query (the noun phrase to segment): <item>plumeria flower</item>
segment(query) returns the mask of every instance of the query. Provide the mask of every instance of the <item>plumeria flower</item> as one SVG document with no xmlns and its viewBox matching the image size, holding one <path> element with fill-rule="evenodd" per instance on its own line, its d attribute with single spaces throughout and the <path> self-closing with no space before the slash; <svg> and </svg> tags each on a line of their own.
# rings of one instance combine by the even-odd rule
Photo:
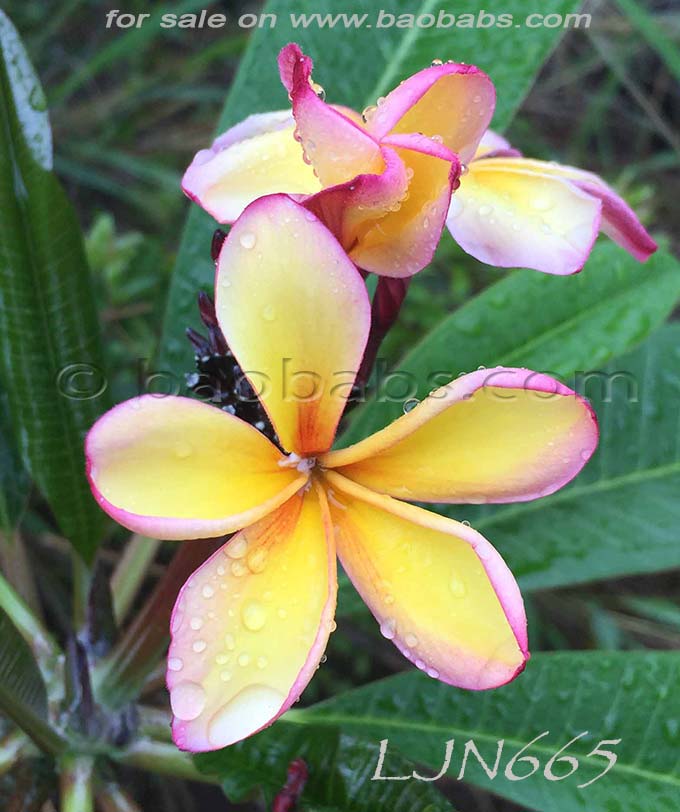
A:
<svg viewBox="0 0 680 812">
<path fill-rule="evenodd" d="M 221 223 L 233 222 L 248 203 L 265 194 L 283 192 L 295 195 L 331 229 L 354 262 L 364 270 L 384 275 L 402 277 L 413 275 L 430 262 L 444 226 L 453 188 L 457 185 L 461 163 L 471 159 L 490 122 L 495 103 L 495 89 L 487 75 L 473 66 L 451 63 L 434 65 L 410 77 L 363 117 L 348 109 L 325 104 L 311 78 L 312 62 L 294 43 L 284 47 L 279 57 L 280 76 L 292 102 L 292 112 L 282 111 L 252 116 L 219 137 L 209 150 L 199 151 L 183 178 L 183 190 Z"/>
<path fill-rule="evenodd" d="M 600 229 L 639 261 L 645 261 L 658 247 L 630 208 L 598 175 L 568 166 L 525 158 L 498 134 L 490 131 L 485 134 L 451 203 L 447 224 L 454 238 L 464 250 L 485 263 L 500 267 L 524 267 L 561 275 L 574 273 L 583 269 Z"/>
<path fill-rule="evenodd" d="M 642 262 L 657 248 L 629 206 L 598 176 L 572 167 L 522 158 L 504 139 L 487 129 L 495 107 L 495 90 L 488 76 L 472 65 L 436 62 L 410 77 L 361 116 L 348 108 L 328 105 L 317 94 L 319 87 L 311 80 L 312 62 L 293 43 L 282 50 L 279 59 L 280 75 L 292 101 L 292 110 L 252 115 L 217 138 L 209 149 L 199 151 L 183 177 L 183 191 L 221 223 L 232 223 L 255 198 L 274 192 L 288 192 L 322 219 L 361 269 L 386 276 L 408 277 L 429 264 L 445 223 L 463 249 L 481 261 L 501 267 L 527 267 L 555 274 L 570 274 L 582 269 L 600 229 Z"/>
<path fill-rule="evenodd" d="M 93 493 L 104 510 L 125 527 L 150 537 L 180 540 L 235 533 L 183 586 L 173 612 L 167 678 L 173 712 L 173 739 L 183 750 L 204 751 L 227 746 L 271 724 L 298 699 L 320 662 L 333 627 L 336 598 L 336 555 L 378 622 L 383 635 L 429 676 L 466 689 L 488 689 L 504 684 L 520 673 L 528 657 L 526 621 L 521 595 L 511 572 L 491 544 L 472 528 L 408 502 L 469 503 L 525 501 L 554 492 L 577 474 L 597 446 L 597 423 L 585 400 L 554 379 L 525 369 L 499 368 L 467 374 L 440 388 L 391 425 L 351 447 L 333 450 L 334 439 L 369 334 L 370 304 L 363 280 L 337 240 L 315 215 L 283 194 L 252 202 L 232 228 L 217 261 L 215 311 L 226 341 L 258 394 L 275 429 L 280 449 L 252 426 L 213 406 L 183 397 L 141 396 L 118 405 L 95 423 L 86 440 L 87 467 Z"/>
</svg>

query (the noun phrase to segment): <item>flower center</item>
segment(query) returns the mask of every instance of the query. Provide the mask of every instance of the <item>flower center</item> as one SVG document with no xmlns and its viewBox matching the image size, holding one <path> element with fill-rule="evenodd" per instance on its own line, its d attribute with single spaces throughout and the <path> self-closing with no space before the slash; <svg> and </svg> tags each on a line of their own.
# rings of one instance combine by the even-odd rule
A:
<svg viewBox="0 0 680 812">
<path fill-rule="evenodd" d="M 303 473 L 310 473 L 317 464 L 317 457 L 302 457 L 294 452 L 291 453 L 285 458 L 279 461 L 279 466 L 283 467 L 294 468 Z"/>
</svg>

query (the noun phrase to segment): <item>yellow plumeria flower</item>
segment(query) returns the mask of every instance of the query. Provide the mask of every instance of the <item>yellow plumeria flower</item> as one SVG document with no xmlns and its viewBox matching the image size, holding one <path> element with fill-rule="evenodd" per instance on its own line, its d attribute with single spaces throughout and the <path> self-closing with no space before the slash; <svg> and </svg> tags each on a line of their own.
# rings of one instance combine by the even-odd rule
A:
<svg viewBox="0 0 680 812">
<path fill-rule="evenodd" d="M 278 56 L 281 78 L 291 100 L 292 110 L 252 115 L 217 138 L 210 148 L 197 153 L 181 183 L 186 194 L 222 223 L 234 222 L 248 203 L 263 195 L 281 191 L 293 195 L 322 219 L 361 269 L 385 276 L 409 277 L 430 263 L 445 224 L 466 253 L 497 267 L 526 267 L 554 274 L 571 274 L 583 268 L 600 230 L 643 262 L 657 247 L 630 207 L 598 175 L 568 166 L 524 158 L 503 139 L 488 129 L 495 106 L 495 89 L 487 74 L 474 66 L 438 60 L 405 80 L 362 117 L 347 108 L 330 105 L 318 96 L 311 78 L 312 62 L 295 44 L 287 45 Z"/>
<path fill-rule="evenodd" d="M 529 500 L 555 491 L 578 473 L 597 445 L 597 423 L 586 401 L 555 380 L 524 369 L 500 368 L 466 374 L 438 390 L 391 425 L 348 449 L 332 450 L 338 425 L 369 334 L 370 306 L 365 284 L 339 243 L 314 215 L 285 195 L 273 195 L 252 203 L 233 227 L 218 256 L 215 308 L 226 341 L 260 397 L 279 439 L 280 449 L 253 427 L 220 409 L 188 398 L 143 396 L 116 406 L 93 426 L 85 443 L 90 486 L 102 508 L 126 528 L 160 539 L 191 539 L 238 532 L 192 575 L 181 591 L 174 610 L 167 676 L 174 716 L 173 735 L 178 747 L 201 752 L 229 745 L 271 724 L 297 700 L 319 664 L 332 630 L 336 599 L 336 551 L 347 573 L 380 624 L 381 631 L 409 659 L 434 678 L 468 689 L 494 688 L 512 679 L 523 669 L 528 655 L 525 612 L 515 579 L 491 544 L 472 528 L 405 502 L 507 502 Z"/>
</svg>

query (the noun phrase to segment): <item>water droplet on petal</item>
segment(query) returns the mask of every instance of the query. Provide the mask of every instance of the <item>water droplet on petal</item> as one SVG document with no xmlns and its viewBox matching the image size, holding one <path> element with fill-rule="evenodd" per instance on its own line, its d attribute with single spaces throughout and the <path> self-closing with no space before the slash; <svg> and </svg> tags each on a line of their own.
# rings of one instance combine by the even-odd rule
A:
<svg viewBox="0 0 680 812">
<path fill-rule="evenodd" d="M 244 667 L 248 666 L 250 662 L 250 656 L 245 652 L 238 655 L 238 662 L 239 666 Z"/>
<path fill-rule="evenodd" d="M 260 656 L 257 661 L 257 667 L 261 670 L 265 669 L 268 664 L 268 659 L 264 656 Z"/>
<path fill-rule="evenodd" d="M 283 694 L 268 686 L 262 685 L 250 685 L 240 692 L 214 714 L 209 723 L 207 733 L 210 743 L 216 748 L 221 748 L 229 745 L 251 734 L 256 730 L 266 725 L 278 713 L 286 698 Z"/>
<path fill-rule="evenodd" d="M 392 618 L 388 618 L 380 624 L 380 632 L 386 639 L 391 640 L 395 638 L 396 632 L 396 621 Z"/>
<path fill-rule="evenodd" d="M 197 616 L 191 619 L 190 624 L 191 628 L 196 631 L 201 629 L 203 625 L 203 619 Z"/>
<path fill-rule="evenodd" d="M 225 552 L 227 556 L 235 559 L 242 558 L 246 554 L 248 546 L 246 538 L 242 535 L 236 537 L 226 545 Z"/>
<path fill-rule="evenodd" d="M 227 670 L 222 670 L 220 673 L 220 679 L 224 682 L 228 682 L 231 680 L 232 676 L 231 672 Z"/>
<path fill-rule="evenodd" d="M 431 61 L 431 67 L 440 66 L 444 64 L 442 59 L 436 58 Z"/>
<path fill-rule="evenodd" d="M 413 648 L 417 646 L 419 641 L 415 634 L 408 634 L 405 639 L 405 643 L 409 648 Z"/>
<path fill-rule="evenodd" d="M 257 241 L 256 235 L 252 232 L 247 231 L 240 234 L 239 238 L 239 242 L 242 247 L 248 250 L 252 249 L 255 245 Z"/>
<path fill-rule="evenodd" d="M 200 653 L 206 649 L 207 645 L 206 641 L 202 640 L 196 640 L 192 646 L 192 650 L 197 653 Z"/>
<path fill-rule="evenodd" d="M 416 398 L 410 398 L 404 402 L 403 406 L 403 410 L 404 414 L 405 414 L 413 410 L 417 406 L 419 405 L 420 401 Z"/>
<path fill-rule="evenodd" d="M 171 705 L 174 716 L 178 719 L 184 721 L 191 721 L 197 718 L 204 710 L 206 703 L 206 697 L 204 689 L 197 683 L 186 681 L 178 684 L 172 688 L 170 696 Z"/>
<path fill-rule="evenodd" d="M 214 594 L 214 589 L 209 585 L 204 585 L 202 589 L 202 593 L 203 597 L 207 599 L 211 598 Z"/>
<path fill-rule="evenodd" d="M 248 553 L 246 560 L 247 565 L 251 572 L 256 573 L 260 573 L 266 569 L 267 551 L 264 547 L 259 547 Z"/>
<path fill-rule="evenodd" d="M 244 604 L 241 610 L 241 616 L 244 626 L 251 631 L 258 631 L 264 627 L 267 617 L 267 612 L 264 606 L 256 600 L 247 600 Z"/>
<path fill-rule="evenodd" d="M 232 562 L 231 569 L 232 574 L 237 577 L 245 575 L 248 570 L 246 566 L 243 562 L 237 560 Z"/>
<path fill-rule="evenodd" d="M 180 671 L 183 667 L 183 662 L 181 658 L 173 657 L 170 657 L 167 664 L 170 671 L 176 672 Z"/>
</svg>

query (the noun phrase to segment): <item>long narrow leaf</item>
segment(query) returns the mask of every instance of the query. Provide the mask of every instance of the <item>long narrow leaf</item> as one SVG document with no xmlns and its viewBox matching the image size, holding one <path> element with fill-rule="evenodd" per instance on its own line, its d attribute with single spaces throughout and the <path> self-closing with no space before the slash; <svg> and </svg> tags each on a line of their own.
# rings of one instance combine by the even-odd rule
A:
<svg viewBox="0 0 680 812">
<path fill-rule="evenodd" d="M 0 197 L 0 340 L 3 350 L 0 356 L 0 377 L 8 397 L 9 409 L 22 457 L 57 518 L 63 532 L 86 558 L 92 555 L 102 533 L 102 515 L 92 499 L 85 478 L 82 441 L 84 433 L 107 403 L 102 355 L 95 305 L 80 229 L 74 213 L 51 169 L 52 165 L 51 135 L 42 90 L 10 19 L 0 11 Z"/>
</svg>

